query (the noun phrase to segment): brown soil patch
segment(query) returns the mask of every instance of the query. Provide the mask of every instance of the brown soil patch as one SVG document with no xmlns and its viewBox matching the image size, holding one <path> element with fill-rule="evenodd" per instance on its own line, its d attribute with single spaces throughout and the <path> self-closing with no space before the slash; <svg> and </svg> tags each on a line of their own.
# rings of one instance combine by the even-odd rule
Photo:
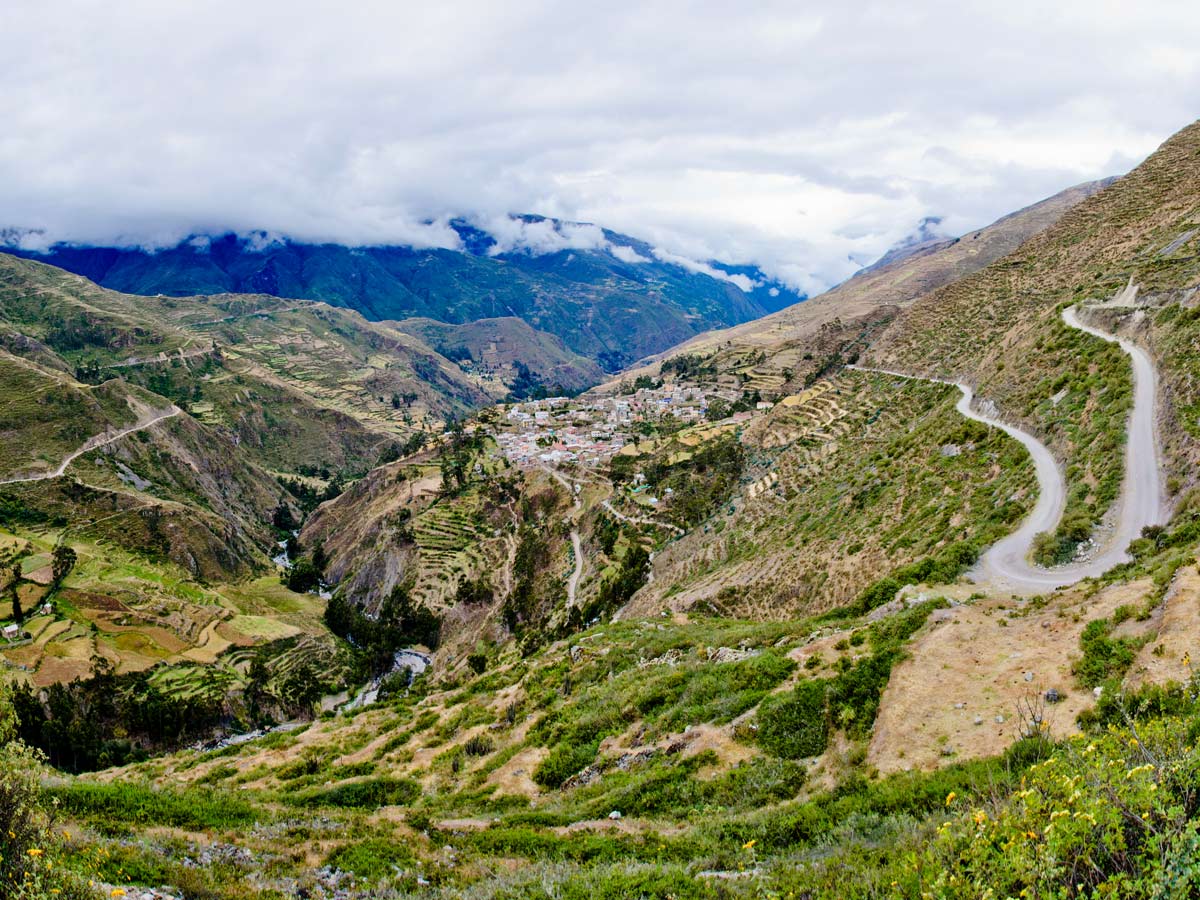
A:
<svg viewBox="0 0 1200 900">
<path fill-rule="evenodd" d="M 62 597 L 77 608 L 108 611 L 123 611 L 127 609 L 122 602 L 110 596 L 90 592 L 71 590 L 62 591 Z"/>
<path fill-rule="evenodd" d="M 1121 603 L 1139 604 L 1152 588 L 1148 581 L 1108 587 L 1086 601 L 1078 589 L 1036 611 L 1024 605 L 990 599 L 953 608 L 931 618 L 931 623 L 909 646 L 910 658 L 896 667 L 884 695 L 867 758 L 880 772 L 931 768 L 958 759 L 988 756 L 1000 753 L 1019 736 L 1018 703 L 1055 687 L 1065 699 L 1045 709 L 1051 732 L 1059 738 L 1076 732 L 1075 717 L 1095 702 L 1091 692 L 1076 686 L 1070 665 L 1079 655 L 1079 636 L 1088 621 L 1108 615 Z M 1007 612 L 1028 610 L 1026 614 L 1011 618 Z"/>
<path fill-rule="evenodd" d="M 53 570 L 51 565 L 45 565 L 35 570 L 25 573 L 24 577 L 28 580 L 44 586 L 50 584 L 53 579 Z"/>
<path fill-rule="evenodd" d="M 436 826 L 439 830 L 457 832 L 470 832 L 483 830 L 487 828 L 492 824 L 491 820 L 480 818 L 459 818 L 455 819 L 448 819 L 437 822 Z"/>
<path fill-rule="evenodd" d="M 1143 648 L 1131 669 L 1126 684 L 1132 688 L 1149 683 L 1164 684 L 1170 681 L 1186 683 L 1200 663 L 1200 573 L 1193 564 L 1178 571 L 1160 609 L 1161 615 L 1157 639 L 1150 642 Z"/>
<path fill-rule="evenodd" d="M 249 647 L 254 646 L 256 642 L 255 638 L 231 627 L 226 623 L 223 622 L 216 627 L 215 632 L 218 636 L 229 644 L 241 647 Z"/>
<path fill-rule="evenodd" d="M 535 796 L 540 793 L 540 789 L 536 783 L 532 781 L 532 773 L 549 752 L 545 747 L 530 747 L 519 752 L 489 775 L 485 783 L 489 786 L 495 786 L 497 795 L 514 795 Z"/>
<path fill-rule="evenodd" d="M 41 605 L 43 596 L 47 593 L 42 586 L 28 583 L 23 583 L 18 586 L 17 591 L 20 602 L 23 608 L 27 611 Z"/>
<path fill-rule="evenodd" d="M 682 737 L 689 744 L 680 754 L 686 758 L 711 750 L 716 754 L 722 767 L 730 767 L 750 759 L 758 754 L 755 750 L 735 740 L 729 728 L 707 723 L 691 727 Z"/>
<path fill-rule="evenodd" d="M 66 683 L 77 677 L 85 678 L 90 674 L 91 665 L 89 660 L 74 658 L 59 658 L 47 656 L 42 659 L 41 664 L 32 679 L 35 686 L 40 687 L 46 687 L 55 683 Z"/>
</svg>

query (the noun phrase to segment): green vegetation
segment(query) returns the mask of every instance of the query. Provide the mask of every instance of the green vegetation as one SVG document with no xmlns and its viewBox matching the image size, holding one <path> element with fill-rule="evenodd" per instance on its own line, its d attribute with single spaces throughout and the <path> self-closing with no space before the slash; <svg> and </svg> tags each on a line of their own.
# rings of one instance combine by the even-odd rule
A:
<svg viewBox="0 0 1200 900">
<path fill-rule="evenodd" d="M 873 583 L 861 593 L 851 605 L 835 611 L 834 615 L 862 615 L 894 599 L 898 591 L 906 585 L 921 584 L 951 584 L 977 560 L 979 551 L 973 543 L 959 543 L 945 548 L 934 555 L 899 568 L 883 578 Z"/>
<path fill-rule="evenodd" d="M 775 756 L 787 759 L 795 759 L 816 756 L 824 752 L 827 746 L 828 726 L 826 707 L 826 687 L 821 681 L 801 681 L 790 693 L 770 696 L 760 704 L 756 717 L 758 743 L 765 750 Z"/>
<path fill-rule="evenodd" d="M 1073 671 L 1082 686 L 1092 688 L 1109 682 L 1118 684 L 1134 661 L 1136 645 L 1128 639 L 1110 637 L 1115 623 L 1103 618 L 1089 622 L 1081 634 L 1080 643 L 1083 654 L 1073 667 Z"/>
<path fill-rule="evenodd" d="M 89 771 L 146 759 L 149 754 L 173 750 L 237 723 L 239 716 L 252 723 L 269 722 L 274 715 L 289 716 L 309 714 L 313 704 L 345 674 L 341 666 L 319 670 L 315 659 L 284 666 L 288 641 L 282 641 L 268 667 L 264 659 L 271 651 L 263 651 L 251 661 L 245 681 L 236 678 L 227 670 L 210 671 L 203 666 L 167 666 L 117 676 L 103 659 L 94 660 L 91 677 L 53 684 L 37 692 L 27 687 L 16 688 L 13 699 L 21 722 L 20 735 L 26 743 L 44 752 L 51 764 L 70 772 Z"/>
<path fill-rule="evenodd" d="M 0 896 L 16 898 L 47 898 L 54 896 L 72 900 L 96 897 L 76 873 L 62 867 L 63 834 L 55 829 L 56 819 L 53 805 L 46 803 L 39 785 L 40 761 L 37 755 L 15 738 L 16 723 L 5 683 L 0 682 Z"/>
<path fill-rule="evenodd" d="M 701 662 L 664 666 L 650 676 L 638 669 L 627 670 L 604 684 L 590 687 L 574 702 L 558 704 L 537 722 L 536 735 L 551 747 L 550 755 L 538 766 L 533 778 L 545 787 L 557 787 L 594 760 L 601 739 L 622 732 L 636 719 L 658 733 L 682 729 L 689 724 L 710 721 L 725 723 L 754 706 L 792 670 L 792 663 L 772 653 L 764 652 L 739 662 L 710 664 Z"/>
<path fill-rule="evenodd" d="M 368 881 L 375 881 L 395 874 L 398 869 L 412 866 L 416 861 L 407 847 L 390 840 L 376 838 L 358 841 L 340 846 L 330 854 L 326 860 L 327 864 L 343 871 L 350 872 Z"/>
<path fill-rule="evenodd" d="M 420 786 L 411 780 L 384 778 L 353 781 L 325 789 L 318 789 L 297 794 L 288 798 L 288 802 L 297 805 L 316 807 L 330 807 L 354 809 L 375 809 L 387 805 L 408 805 L 420 795 Z"/>
<path fill-rule="evenodd" d="M 416 644 L 437 648 L 441 627 L 441 620 L 424 605 L 414 601 L 406 587 L 398 585 L 386 596 L 376 618 L 369 617 L 361 609 L 338 594 L 329 600 L 325 614 L 325 621 L 331 631 L 351 642 L 371 674 L 380 674 L 391 670 L 396 652 L 405 647 Z"/>
<path fill-rule="evenodd" d="M 114 833 L 128 833 L 137 826 L 164 826 L 195 830 L 226 829 L 246 827 L 262 819 L 262 811 L 254 804 L 211 788 L 198 791 L 180 792 L 129 782 L 106 784 L 75 782 L 49 789 L 48 795 L 64 813 L 78 820 L 105 824 L 106 828 Z"/>
<path fill-rule="evenodd" d="M 730 495 L 738 483 L 745 465 L 745 452 L 735 435 L 726 435 L 705 443 L 695 451 L 679 453 L 671 444 L 648 461 L 637 457 L 617 455 L 610 463 L 611 477 L 618 483 L 629 480 L 636 469 L 642 473 L 648 486 L 665 501 L 663 505 L 667 518 L 682 526 L 694 526 L 710 516 Z"/>
</svg>

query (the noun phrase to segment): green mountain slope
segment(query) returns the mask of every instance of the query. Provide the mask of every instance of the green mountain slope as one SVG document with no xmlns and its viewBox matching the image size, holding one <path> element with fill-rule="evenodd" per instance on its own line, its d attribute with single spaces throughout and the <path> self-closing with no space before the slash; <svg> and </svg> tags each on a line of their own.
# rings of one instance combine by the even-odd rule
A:
<svg viewBox="0 0 1200 900">
<path fill-rule="evenodd" d="M 403 407 L 379 401 L 380 358 L 417 339 L 266 298 L 163 301 L 162 324 L 137 320 L 103 291 L 43 320 L 14 301 L 0 375 L 36 396 L 1 422 L 19 438 L 9 472 L 45 472 L 73 441 L 132 427 L 157 396 L 191 409 L 82 454 L 63 477 L 10 484 L 1 549 L 18 605 L 45 598 L 59 536 L 80 516 L 78 569 L 61 586 L 65 616 L 36 616 L 29 641 L 2 653 L 39 689 L 15 694 L 23 736 L 69 770 L 114 767 L 51 784 L 77 839 L 53 844 L 57 862 L 122 891 L 146 884 L 184 884 L 183 894 L 270 896 L 600 897 L 1189 896 L 1195 891 L 1198 683 L 1191 652 L 1200 636 L 1197 348 L 1200 344 L 1200 124 L 1186 128 L 1125 178 L 1005 220 L 978 238 L 986 253 L 943 244 L 893 258 L 844 288 L 845 307 L 774 322 L 670 354 L 662 364 L 570 401 L 482 410 L 422 447 L 408 440 Z M 1171 518 L 1132 541 L 1128 561 L 1099 576 L 1025 598 L 971 574 L 974 558 L 1031 509 L 1035 484 L 1025 449 L 1004 433 L 958 414 L 954 387 L 848 368 L 852 360 L 973 383 L 980 401 L 1039 435 L 1064 465 L 1068 525 L 1038 547 L 1048 561 L 1074 555 L 1119 496 L 1130 374 L 1121 350 L 1062 323 L 1061 310 L 1079 303 L 1090 318 L 1144 345 L 1158 367 Z M 209 524 L 241 522 L 248 560 L 281 532 L 255 532 L 253 511 L 311 504 L 307 470 L 276 486 L 259 474 L 289 461 L 280 443 L 232 439 L 233 418 L 269 381 L 309 409 L 319 405 L 399 444 L 303 522 L 295 570 L 332 587 L 327 601 L 248 574 L 209 585 L 137 543 L 173 533 L 160 520 L 181 508 L 199 547 Z M 160 697 L 199 698 L 190 710 L 212 730 L 290 717 L 289 726 L 209 749 L 185 747 L 196 732 L 139 718 L 133 710 Z M 90 648 L 115 657 L 123 644 L 130 677 L 61 686 Z M 104 724 L 163 754 L 149 761 L 80 725 L 94 707 Z M 105 532 L 100 509 L 152 504 L 126 536 Z M 94 373 L 133 352 L 154 356 L 146 375 L 115 381 Z M 260 418 L 287 417 L 285 398 Z"/>
<path fill-rule="evenodd" d="M 387 457 L 412 451 L 449 418 L 487 402 L 488 397 L 454 365 L 409 335 L 320 304 L 263 297 L 145 298 L 119 294 L 47 265 L 6 256 L 0 259 L 0 446 L 0 591 L 0 618 L 27 615 L 28 638 L 6 649 L 5 659 L 37 685 L 62 683 L 110 663 L 123 677 L 158 666 L 194 668 L 184 685 L 238 649 L 267 644 L 291 661 L 281 642 L 307 642 L 298 659 L 327 657 L 334 649 L 320 618 L 321 600 L 282 588 L 272 557 L 305 510 Z M 50 558 L 65 548 L 74 555 L 65 576 L 56 575 Z M 244 655 L 223 677 L 245 679 L 250 658 Z M 220 724 L 201 716 L 205 729 Z M 280 679 L 294 667 L 285 661 Z"/>
<path fill-rule="evenodd" d="M 710 328 L 745 322 L 804 298 L 753 268 L 711 264 L 708 273 L 661 260 L 645 242 L 594 227 L 528 216 L 513 219 L 514 227 L 534 228 L 551 246 L 502 249 L 491 235 L 465 222 L 452 222 L 462 244 L 461 250 L 421 250 L 391 246 L 360 247 L 240 238 L 230 234 L 192 240 L 152 253 L 143 250 L 59 245 L 37 255 L 10 249 L 81 274 L 105 286 L 128 293 L 173 296 L 237 292 L 313 299 L 356 310 L 373 321 L 420 317 L 455 324 L 508 316 L 520 317 L 536 330 L 556 336 L 571 350 L 612 371 Z M 543 350 L 540 338 L 530 348 L 529 368 Z M 591 242 L 582 246 L 570 236 L 582 228 Z"/>
<path fill-rule="evenodd" d="M 450 325 L 429 319 L 413 318 L 395 324 L 396 329 L 416 336 L 442 355 L 454 360 L 480 378 L 484 387 L 500 398 L 513 394 L 524 396 L 540 391 L 551 395 L 582 390 L 602 380 L 603 372 L 596 363 L 567 349 L 559 339 L 544 332 L 537 332 L 516 316 L 478 320 L 460 325 Z"/>
</svg>

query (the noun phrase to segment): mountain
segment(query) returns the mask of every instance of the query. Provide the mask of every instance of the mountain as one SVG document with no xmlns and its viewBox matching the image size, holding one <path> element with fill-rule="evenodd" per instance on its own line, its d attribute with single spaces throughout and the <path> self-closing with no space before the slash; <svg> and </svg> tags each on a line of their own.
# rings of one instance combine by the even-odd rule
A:
<svg viewBox="0 0 1200 900">
<path fill-rule="evenodd" d="M 146 298 L 105 291 L 85 279 L 39 263 L 2 255 L 0 259 L 0 371 L 5 383 L 2 431 L 6 435 L 0 480 L 19 514 L 45 523 L 65 516 L 85 531 L 105 523 L 96 535 L 132 551 L 165 557 L 203 581 L 220 581 L 263 570 L 274 551 L 273 513 L 281 507 L 298 516 L 301 503 L 276 477 L 292 478 L 293 488 L 319 472 L 325 481 L 357 477 L 377 463 L 381 454 L 421 442 L 447 417 L 460 416 L 490 401 L 456 366 L 411 336 L 318 303 L 249 296 Z M 178 526 L 155 526 L 151 535 L 110 514 L 124 508 L 145 522 L 179 520 Z M 53 477 L 63 460 L 70 460 L 68 474 Z M 162 424 L 149 426 L 153 417 L 168 413 Z M 73 477 L 84 477 L 88 488 L 79 488 Z"/>
<path fill-rule="evenodd" d="M 988 226 L 957 238 L 928 237 L 893 248 L 879 260 L 830 290 L 806 301 L 744 324 L 696 336 L 646 361 L 647 367 L 634 367 L 625 373 L 629 377 L 655 371 L 659 362 L 673 356 L 731 351 L 731 355 L 762 354 L 776 362 L 776 375 L 786 366 L 789 357 L 770 352 L 772 347 L 781 351 L 794 337 L 814 334 L 825 324 L 893 313 L 939 287 L 949 284 L 994 262 L 1058 220 L 1069 209 L 1113 182 L 1109 179 L 1077 185 L 1030 206 L 1007 215 Z"/>
<path fill-rule="evenodd" d="M 432 409 L 465 411 L 515 323 L 408 323 L 423 339 L 317 304 L 264 297 L 140 298 L 113 294 L 48 267 L 10 260 L 0 296 L 3 472 L 45 479 L 0 486 L 0 576 L 14 607 L 38 608 L 19 642 L 0 647 L 19 690 L 0 697 L 0 746 L 14 732 L 74 776 L 12 768 L 31 785 L 18 799 L 55 808 L 57 834 L 23 828 L 18 860 L 53 857 L 53 873 L 80 872 L 112 893 L 169 884 L 171 896 L 728 897 L 1186 896 L 1192 891 L 1200 709 L 1191 650 L 1200 638 L 1200 418 L 1200 123 L 1192 124 L 1119 181 L 1076 188 L 957 240 L 909 244 L 832 292 L 759 321 L 697 338 L 601 389 L 479 409 L 444 428 Z M 394 441 L 315 506 L 299 466 L 271 437 L 332 401 L 354 426 Z M 435 362 L 408 422 L 369 386 L 387 359 L 402 375 Z M 246 570 L 218 581 L 187 569 L 178 537 L 202 553 L 221 526 Z M 293 531 L 287 583 L 313 590 L 293 591 L 255 572 L 271 541 Z M 1036 580 L 1014 586 L 985 564 L 1014 535 Z M 1145 455 L 1161 479 L 1161 516 L 1126 532 L 1127 512 L 1143 507 Z M 259 408 L 265 380 L 293 392 L 243 433 L 222 423 Z M 1064 515 L 1028 519 L 1057 495 Z M 425 445 L 406 438 L 427 417 Z M 471 363 L 460 369 L 424 342 Z M 65 479 L 53 468 L 76 449 Z"/>
<path fill-rule="evenodd" d="M 459 325 L 452 325 L 430 319 L 415 318 L 393 323 L 395 328 L 418 338 L 444 356 L 457 362 L 481 381 L 481 385 L 501 399 L 511 395 L 524 397 L 536 392 L 555 394 L 579 392 L 603 380 L 604 373 L 595 362 L 571 351 L 555 336 L 535 330 L 521 319 L 512 316 L 492 319 L 481 319 Z"/>
<path fill-rule="evenodd" d="M 492 234 L 461 220 L 452 223 L 461 243 L 461 250 L 423 249 L 395 246 L 352 247 L 230 234 L 194 236 L 175 246 L 153 252 L 144 249 L 58 245 L 34 254 L 11 244 L 7 250 L 75 272 L 111 289 L 133 294 L 179 296 L 202 294 L 248 293 L 317 300 L 355 310 L 371 320 L 431 319 L 450 324 L 512 316 L 560 339 L 566 347 L 611 372 L 708 329 L 746 322 L 804 298 L 753 268 L 696 262 L 656 252 L 650 244 L 597 227 L 526 215 L 508 220 L 522 237 L 502 245 Z M 531 346 L 529 367 L 542 350 Z"/>
</svg>

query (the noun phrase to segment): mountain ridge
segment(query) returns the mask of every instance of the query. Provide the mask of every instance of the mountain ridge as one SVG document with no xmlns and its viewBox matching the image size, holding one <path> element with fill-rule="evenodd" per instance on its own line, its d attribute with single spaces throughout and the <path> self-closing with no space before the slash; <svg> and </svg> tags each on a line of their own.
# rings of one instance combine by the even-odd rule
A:
<svg viewBox="0 0 1200 900">
<path fill-rule="evenodd" d="M 732 325 L 755 318 L 805 298 L 754 268 L 691 260 L 664 253 L 645 242 L 595 226 L 523 215 L 508 220 L 518 231 L 506 241 L 460 219 L 452 222 L 462 249 L 417 249 L 401 246 L 345 246 L 232 234 L 196 235 L 158 251 L 58 244 L 42 250 L 24 250 L 10 238 L 7 252 L 50 263 L 125 293 L 175 296 L 239 292 L 317 300 L 354 309 L 373 321 L 421 317 L 456 325 L 486 318 L 514 316 L 561 339 L 568 348 L 611 371 L 714 325 Z"/>
</svg>

